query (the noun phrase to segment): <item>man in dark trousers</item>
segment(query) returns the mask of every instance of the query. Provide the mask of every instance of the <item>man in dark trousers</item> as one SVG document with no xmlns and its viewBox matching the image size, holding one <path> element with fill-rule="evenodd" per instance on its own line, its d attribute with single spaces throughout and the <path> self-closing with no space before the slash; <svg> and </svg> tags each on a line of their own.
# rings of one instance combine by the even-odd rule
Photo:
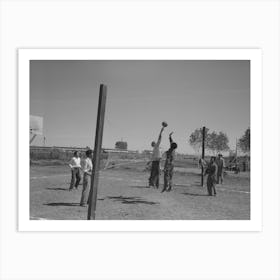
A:
<svg viewBox="0 0 280 280">
<path fill-rule="evenodd" d="M 87 150 L 86 153 L 86 158 L 83 162 L 83 188 L 80 202 L 80 206 L 86 207 L 85 206 L 87 205 L 89 196 L 91 180 L 92 171 L 93 167 L 92 160 L 92 150 Z"/>
<path fill-rule="evenodd" d="M 217 174 L 218 168 L 216 162 L 215 164 L 216 158 L 217 157 L 211 157 L 210 162 L 206 170 L 206 174 L 208 174 L 207 181 L 207 187 L 208 195 L 211 196 L 212 196 L 212 190 L 214 191 L 214 195 L 216 195 L 216 190 L 215 186 L 217 181 Z"/>
<path fill-rule="evenodd" d="M 170 146 L 169 150 L 165 152 L 166 157 L 164 169 L 164 186 L 162 190 L 162 192 L 167 191 L 171 191 L 173 184 L 172 180 L 173 178 L 174 161 L 175 155 L 175 151 L 177 147 L 177 143 L 173 142 L 172 136 L 173 132 L 172 131 L 169 135 Z"/>
<path fill-rule="evenodd" d="M 77 189 L 81 179 L 80 171 L 81 167 L 81 160 L 77 151 L 75 151 L 73 155 L 73 157 L 70 162 L 69 165 L 71 169 L 71 180 L 69 190 L 70 192 L 74 187 Z"/>
<path fill-rule="evenodd" d="M 225 162 L 222 154 L 218 154 L 218 158 L 216 159 L 216 163 L 218 168 L 217 173 L 217 184 L 223 184 L 224 176 L 224 174 Z"/>
<path fill-rule="evenodd" d="M 160 145 L 162 137 L 162 133 L 164 129 L 164 127 L 162 127 L 158 138 L 157 142 L 153 141 L 150 145 L 154 148 L 153 149 L 151 160 L 152 163 L 150 176 L 149 179 L 149 187 L 152 186 L 157 188 L 159 187 L 159 183 L 160 165 L 161 156 L 160 151 Z"/>
</svg>

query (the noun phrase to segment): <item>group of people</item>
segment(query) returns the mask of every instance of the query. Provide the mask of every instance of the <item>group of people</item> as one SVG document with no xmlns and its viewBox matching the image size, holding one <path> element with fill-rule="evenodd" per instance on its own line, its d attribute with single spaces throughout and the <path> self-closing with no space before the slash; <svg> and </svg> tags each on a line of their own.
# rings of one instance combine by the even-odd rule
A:
<svg viewBox="0 0 280 280">
<path fill-rule="evenodd" d="M 69 165 L 71 169 L 71 180 L 70 184 L 69 191 L 71 191 L 75 188 L 77 190 L 81 180 L 81 174 L 83 171 L 83 187 L 81 196 L 80 205 L 84 207 L 87 206 L 90 188 L 90 184 L 93 165 L 92 162 L 92 150 L 87 150 L 85 154 L 86 154 L 86 158 L 82 160 L 81 159 L 78 152 L 76 151 L 75 151 L 72 159 L 71 160 Z"/>
<path fill-rule="evenodd" d="M 75 151 L 69 165 L 71 169 L 71 180 L 69 190 L 78 189 L 81 179 L 81 173 L 83 173 L 83 186 L 80 203 L 80 206 L 87 206 L 90 189 L 91 176 L 93 167 L 92 160 L 92 150 L 86 150 L 86 158 L 81 160 L 79 153 Z M 223 184 L 223 176 L 225 164 L 222 154 L 219 154 L 218 157 L 211 157 L 208 164 L 203 158 L 199 162 L 204 171 L 204 175 L 208 174 L 207 181 L 207 190 L 209 196 L 216 195 L 216 191 L 215 184 Z M 172 140 L 173 131 L 169 135 L 170 148 L 164 153 L 165 157 L 164 170 L 163 168 L 164 176 L 164 183 L 161 192 L 168 192 L 172 190 L 173 186 L 173 177 L 174 167 L 175 151 L 177 148 L 177 144 Z M 151 170 L 149 180 L 149 187 L 159 188 L 160 170 L 160 162 L 162 158 L 160 148 L 163 132 L 165 127 L 163 125 L 158 137 L 157 142 L 153 141 L 151 145 L 153 148 L 151 159 Z"/>
<path fill-rule="evenodd" d="M 223 156 L 219 153 L 218 157 L 211 157 L 209 164 L 204 159 L 200 159 L 200 164 L 204 170 L 204 175 L 208 174 L 207 181 L 207 190 L 209 196 L 216 195 L 216 191 L 215 184 L 223 184 L 225 163 Z M 178 145 L 172 140 L 173 131 L 169 135 L 170 148 L 164 153 L 165 157 L 165 162 L 163 171 L 164 173 L 164 183 L 163 187 L 162 192 L 171 191 L 173 186 L 173 177 L 174 165 L 175 151 Z M 154 141 L 150 144 L 153 148 L 150 164 L 151 162 L 151 170 L 149 180 L 149 187 L 159 188 L 160 168 L 161 155 L 160 148 L 164 127 L 162 127 L 157 142 Z"/>
<path fill-rule="evenodd" d="M 165 158 L 166 156 L 164 167 L 164 183 L 162 191 L 163 192 L 167 191 L 167 192 L 171 191 L 173 185 L 172 181 L 173 177 L 174 163 L 175 151 L 177 148 L 177 144 L 173 141 L 172 137 L 173 133 L 172 131 L 169 135 L 170 148 L 165 152 Z M 160 132 L 157 142 L 154 141 L 150 144 L 153 148 L 151 160 L 151 171 L 149 179 L 149 187 L 152 187 L 159 188 L 160 166 L 161 157 L 160 146 L 162 135 L 164 129 L 164 125 Z"/>
</svg>

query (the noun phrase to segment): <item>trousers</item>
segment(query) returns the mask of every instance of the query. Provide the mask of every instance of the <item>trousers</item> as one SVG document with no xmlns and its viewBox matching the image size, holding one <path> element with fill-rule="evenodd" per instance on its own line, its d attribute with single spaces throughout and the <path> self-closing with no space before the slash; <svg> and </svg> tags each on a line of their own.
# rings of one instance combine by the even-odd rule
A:
<svg viewBox="0 0 280 280">
<path fill-rule="evenodd" d="M 76 187 L 77 189 L 80 182 L 81 178 L 80 172 L 80 168 L 76 167 L 75 167 L 71 169 L 71 180 L 69 190 L 70 188 L 70 190 L 74 188 L 75 185 L 75 189 Z"/>
<path fill-rule="evenodd" d="M 164 175 L 164 184 L 163 191 L 168 190 L 166 191 L 170 191 L 172 189 L 173 185 L 172 179 L 173 177 L 173 168 L 167 168 L 166 170 L 165 168 Z"/>
<path fill-rule="evenodd" d="M 216 190 L 215 186 L 216 182 L 216 179 L 214 175 L 208 175 L 207 182 L 207 187 L 208 195 L 211 196 L 212 196 L 212 189 L 214 193 L 215 196 L 216 194 Z"/>
<path fill-rule="evenodd" d="M 159 181 L 160 169 L 160 160 L 155 160 L 157 161 L 152 161 L 151 173 L 150 175 L 149 182 L 149 186 L 156 186 L 158 189 L 159 185 Z"/>
<path fill-rule="evenodd" d="M 87 204 L 89 195 L 90 188 L 91 176 L 89 174 L 85 173 L 84 172 L 83 181 L 83 187 L 80 203 L 80 205 L 84 205 Z"/>
</svg>

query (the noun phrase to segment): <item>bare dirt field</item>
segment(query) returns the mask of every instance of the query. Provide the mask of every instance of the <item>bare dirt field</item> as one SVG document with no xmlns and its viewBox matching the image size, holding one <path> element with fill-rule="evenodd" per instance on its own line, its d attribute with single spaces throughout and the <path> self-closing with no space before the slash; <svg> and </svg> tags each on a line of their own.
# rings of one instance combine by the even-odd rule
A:
<svg viewBox="0 0 280 280">
<path fill-rule="evenodd" d="M 250 219 L 250 173 L 226 174 L 224 185 L 217 185 L 217 196 L 207 196 L 206 184 L 202 188 L 200 184 L 200 170 L 194 167 L 176 167 L 174 175 L 174 187 L 172 191 L 161 193 L 163 178 L 163 173 L 161 179 L 161 185 L 159 189 L 147 188 L 147 183 L 150 171 L 145 171 L 144 164 L 134 163 L 100 171 L 100 177 L 98 191 L 98 197 L 96 213 L 96 219 L 105 220 L 246 220 Z M 69 166 L 30 166 L 30 219 L 70 220 L 87 219 L 87 207 L 80 207 L 79 203 L 82 189 L 82 185 L 76 190 L 69 192 L 70 174 Z"/>
</svg>

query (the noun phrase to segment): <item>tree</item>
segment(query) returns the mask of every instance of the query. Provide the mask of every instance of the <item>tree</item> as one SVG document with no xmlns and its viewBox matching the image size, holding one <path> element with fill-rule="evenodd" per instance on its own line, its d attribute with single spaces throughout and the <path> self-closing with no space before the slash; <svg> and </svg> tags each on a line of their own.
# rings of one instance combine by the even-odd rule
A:
<svg viewBox="0 0 280 280">
<path fill-rule="evenodd" d="M 243 136 L 238 140 L 238 146 L 242 151 L 244 153 L 250 153 L 250 128 L 248 128 L 245 132 Z"/>
<path fill-rule="evenodd" d="M 199 129 L 195 129 L 195 131 L 191 133 L 190 137 L 189 138 L 189 143 L 192 147 L 197 155 L 198 154 L 199 154 L 202 147 L 202 133 L 203 129 L 201 128 L 197 128 Z M 207 128 L 205 128 L 205 147 L 207 146 L 208 138 L 208 133 L 209 129 Z"/>
<path fill-rule="evenodd" d="M 208 139 L 207 143 L 206 148 L 210 151 L 215 155 L 223 151 L 227 151 L 229 150 L 228 141 L 229 143 L 228 137 L 224 132 L 220 132 L 218 133 L 214 131 L 212 133 L 208 134 Z"/>
<path fill-rule="evenodd" d="M 128 144 L 127 146 L 127 142 L 122 141 L 118 141 L 115 143 L 115 147 L 116 149 L 127 150 Z"/>
</svg>

